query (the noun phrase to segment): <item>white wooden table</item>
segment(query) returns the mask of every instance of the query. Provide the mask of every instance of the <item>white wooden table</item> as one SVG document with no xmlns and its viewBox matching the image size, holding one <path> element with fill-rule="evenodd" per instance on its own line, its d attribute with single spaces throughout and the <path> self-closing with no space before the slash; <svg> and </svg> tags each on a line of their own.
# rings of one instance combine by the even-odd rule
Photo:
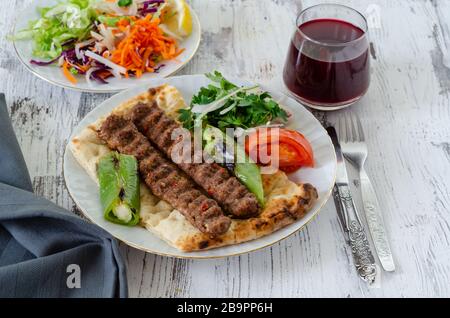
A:
<svg viewBox="0 0 450 318">
<path fill-rule="evenodd" d="M 301 232 L 269 248 L 247 255 L 227 259 L 204 261 L 180 260 L 155 256 L 122 245 L 122 251 L 127 262 L 130 297 L 365 297 L 450 296 L 450 0 L 406 0 L 400 1 L 378 0 L 339 0 L 364 12 L 371 12 L 372 70 L 372 84 L 368 95 L 352 109 L 362 118 L 369 140 L 370 156 L 367 166 L 380 198 L 398 269 L 395 273 L 383 275 L 380 289 L 370 289 L 358 279 L 340 229 L 333 203 L 329 202 L 316 219 Z M 0 1 L 0 91 L 5 92 L 16 133 L 23 150 L 37 193 L 77 213 L 64 185 L 62 174 L 63 152 L 72 128 L 93 108 L 110 96 L 77 93 L 55 87 L 29 74 L 14 56 L 12 45 L 5 38 L 11 28 L 14 14 L 32 0 Z M 268 0 L 192 0 L 191 4 L 200 16 L 204 31 L 200 50 L 192 62 L 183 70 L 184 74 L 201 73 L 217 69 L 234 76 L 239 76 L 282 89 L 280 76 L 296 13 L 300 9 L 320 1 Z M 316 114 L 321 119 L 333 122 L 338 114 Z"/>
</svg>

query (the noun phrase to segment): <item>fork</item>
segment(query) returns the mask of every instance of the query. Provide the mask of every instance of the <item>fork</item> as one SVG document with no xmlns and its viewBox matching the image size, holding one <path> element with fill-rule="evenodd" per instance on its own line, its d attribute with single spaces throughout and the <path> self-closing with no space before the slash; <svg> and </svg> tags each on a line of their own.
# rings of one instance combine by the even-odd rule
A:
<svg viewBox="0 0 450 318">
<path fill-rule="evenodd" d="M 361 190 L 364 210 L 371 235 L 381 264 L 385 271 L 391 272 L 395 270 L 395 266 L 387 236 L 379 203 L 374 189 L 364 167 L 368 154 L 368 149 L 365 140 L 364 132 L 359 118 L 355 115 L 345 113 L 339 120 L 339 129 L 340 141 L 344 155 L 359 171 Z"/>
</svg>

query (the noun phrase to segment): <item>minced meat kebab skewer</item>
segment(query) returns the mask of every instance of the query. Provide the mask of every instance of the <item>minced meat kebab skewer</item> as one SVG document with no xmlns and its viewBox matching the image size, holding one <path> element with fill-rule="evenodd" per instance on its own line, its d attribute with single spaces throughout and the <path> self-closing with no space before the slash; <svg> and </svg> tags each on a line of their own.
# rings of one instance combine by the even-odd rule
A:
<svg viewBox="0 0 450 318">
<path fill-rule="evenodd" d="M 124 154 L 135 156 L 139 163 L 139 167 L 140 173 L 151 190 L 156 196 L 166 201 L 183 214 L 189 222 L 201 231 L 208 234 L 215 236 L 225 233 L 229 229 L 231 222 L 230 218 L 223 215 L 223 211 L 216 201 L 205 196 L 196 186 L 194 182 L 180 171 L 177 166 L 167 159 L 156 149 L 152 146 L 145 136 L 140 133 L 132 122 L 120 116 L 114 115 L 110 115 L 103 123 L 98 133 L 100 138 L 107 143 L 110 148 Z"/>
<path fill-rule="evenodd" d="M 238 218 L 246 218 L 258 215 L 260 207 L 258 202 L 256 196 L 252 193 L 224 168 L 216 163 L 179 163 L 178 166 L 209 194 L 213 198 L 222 205 L 225 211 Z M 172 133 L 176 128 L 181 128 L 180 124 L 168 116 L 158 105 L 156 101 L 148 103 L 139 103 L 127 114 L 134 123 L 140 132 L 144 135 L 164 153 L 170 158 L 172 152 L 172 148 L 180 141 L 172 140 Z"/>
</svg>

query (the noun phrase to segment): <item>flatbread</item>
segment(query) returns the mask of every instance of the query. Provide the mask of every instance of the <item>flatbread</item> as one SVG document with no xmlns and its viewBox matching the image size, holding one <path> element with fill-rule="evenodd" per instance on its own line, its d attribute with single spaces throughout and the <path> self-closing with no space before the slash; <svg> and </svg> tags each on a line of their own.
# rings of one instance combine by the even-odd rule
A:
<svg viewBox="0 0 450 318">
<path fill-rule="evenodd" d="M 242 220 L 232 220 L 230 228 L 225 234 L 217 237 L 212 237 L 201 232 L 187 221 L 183 215 L 169 204 L 153 195 L 145 184 L 141 182 L 141 198 L 140 225 L 144 227 L 172 246 L 186 252 L 205 250 L 244 242 L 260 238 L 288 225 L 303 217 L 316 201 L 318 196 L 315 188 L 308 184 L 297 184 L 289 180 L 285 173 L 278 171 L 274 175 L 262 175 L 266 202 L 265 208 L 258 217 Z M 74 138 L 70 143 L 70 148 L 74 156 L 90 177 L 98 183 L 97 174 L 97 164 L 102 157 L 111 151 L 100 139 L 97 135 L 97 131 L 105 118 L 101 119 L 85 128 L 80 135 Z M 163 85 L 140 95 L 118 106 L 112 113 L 123 115 L 139 102 L 148 102 L 156 99 L 159 105 L 172 118 L 177 119 L 177 111 L 181 108 L 185 108 L 186 104 L 180 92 L 173 86 Z"/>
</svg>

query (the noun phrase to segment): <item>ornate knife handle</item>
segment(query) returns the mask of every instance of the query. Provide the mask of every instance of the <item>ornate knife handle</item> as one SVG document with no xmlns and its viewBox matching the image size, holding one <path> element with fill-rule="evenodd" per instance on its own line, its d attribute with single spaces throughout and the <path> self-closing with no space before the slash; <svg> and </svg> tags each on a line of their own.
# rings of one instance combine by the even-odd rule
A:
<svg viewBox="0 0 450 318">
<path fill-rule="evenodd" d="M 381 264 L 386 271 L 395 271 L 395 265 L 386 232 L 380 207 L 373 187 L 369 178 L 364 170 L 360 170 L 361 189 L 364 209 L 371 236 Z"/>
<path fill-rule="evenodd" d="M 334 191 L 334 197 L 343 227 L 348 236 L 348 242 L 351 247 L 354 263 L 359 275 L 362 279 L 370 284 L 374 283 L 377 273 L 374 256 L 371 251 L 369 242 L 351 194 L 349 186 L 345 184 L 336 184 Z"/>
</svg>

